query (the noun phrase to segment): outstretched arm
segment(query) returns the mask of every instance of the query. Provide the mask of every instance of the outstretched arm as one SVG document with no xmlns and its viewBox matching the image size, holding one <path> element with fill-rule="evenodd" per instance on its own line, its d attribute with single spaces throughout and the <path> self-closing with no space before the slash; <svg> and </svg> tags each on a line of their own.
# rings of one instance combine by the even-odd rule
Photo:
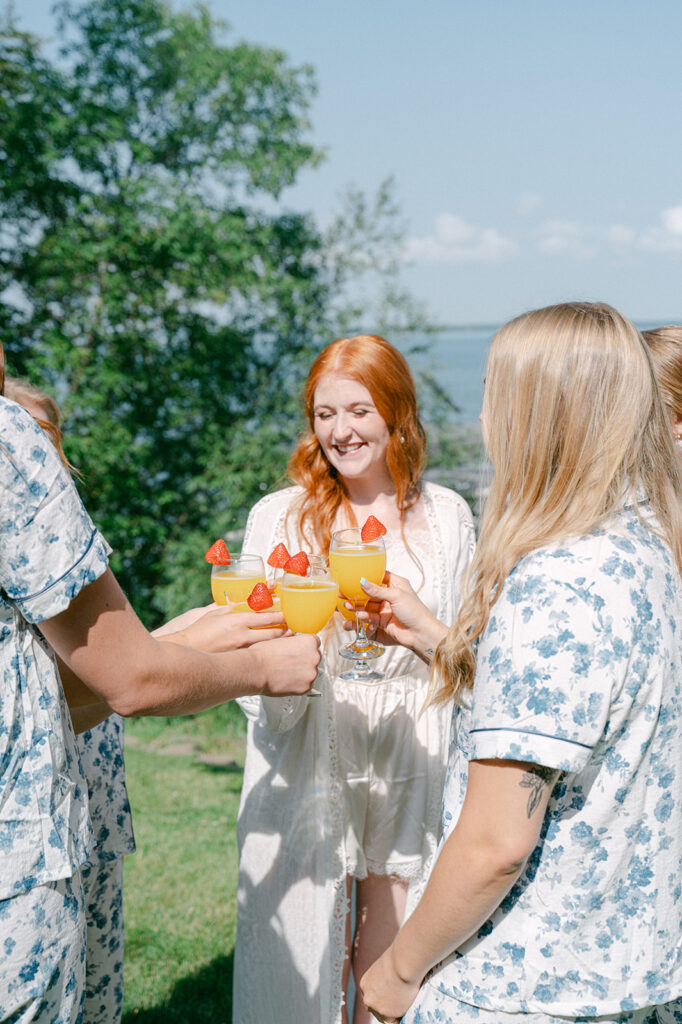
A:
<svg viewBox="0 0 682 1024">
<path fill-rule="evenodd" d="M 467 791 L 459 820 L 440 853 L 422 899 L 389 948 L 364 975 L 360 984 L 363 1000 L 370 1010 L 388 1019 L 402 1017 L 413 1002 L 427 972 L 477 931 L 499 905 L 521 873 L 538 840 L 551 792 L 560 773 L 534 764 L 499 760 L 470 762 Z"/>
<path fill-rule="evenodd" d="M 251 612 L 231 614 L 228 607 L 212 604 L 201 608 L 191 609 L 153 631 L 151 635 L 159 640 L 213 653 L 244 648 L 256 643 L 281 637 L 287 629 L 281 612 Z M 74 730 L 78 733 L 91 729 L 109 716 L 113 708 L 98 699 L 97 695 L 78 678 L 61 658 L 57 657 L 58 666 L 62 684 L 70 710 Z"/>
<path fill-rule="evenodd" d="M 238 696 L 254 693 L 276 695 L 306 693 L 315 678 L 319 657 L 317 638 L 304 636 L 286 637 L 256 644 L 248 649 L 211 654 L 154 639 L 143 627 L 111 572 L 107 572 L 79 592 L 66 610 L 40 624 L 43 635 L 74 676 L 114 710 L 124 715 L 166 714 L 177 715 L 197 712 Z"/>
</svg>

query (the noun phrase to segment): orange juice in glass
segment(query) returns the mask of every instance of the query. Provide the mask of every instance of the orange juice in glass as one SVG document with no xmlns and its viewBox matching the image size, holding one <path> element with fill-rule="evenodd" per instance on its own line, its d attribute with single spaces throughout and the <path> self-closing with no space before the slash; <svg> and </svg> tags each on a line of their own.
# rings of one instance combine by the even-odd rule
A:
<svg viewBox="0 0 682 1024">
<path fill-rule="evenodd" d="M 310 556 L 310 571 L 305 577 L 285 572 L 279 583 L 280 591 L 281 609 L 288 627 L 295 633 L 317 634 L 327 623 L 335 610 L 338 597 L 338 586 L 327 569 L 325 560 L 319 556 Z M 311 687 L 306 696 L 321 696 L 320 691 Z M 321 672 L 317 672 L 320 679 Z"/>
<path fill-rule="evenodd" d="M 263 561 L 260 556 L 243 553 L 233 556 L 229 565 L 213 565 L 211 575 L 211 588 L 214 601 L 220 605 L 225 605 L 229 602 L 234 605 L 243 604 L 247 599 L 258 582 L 265 582 L 265 575 Z"/>
<path fill-rule="evenodd" d="M 331 539 L 329 559 L 331 573 L 338 585 L 340 591 L 356 608 L 356 638 L 354 642 L 341 649 L 339 653 L 346 658 L 358 661 L 368 661 L 380 657 L 384 652 L 383 646 L 372 641 L 367 637 L 365 623 L 357 619 L 357 610 L 364 607 L 369 599 L 362 587 L 360 581 L 363 577 L 369 581 L 378 584 L 382 582 L 386 568 L 386 553 L 382 535 L 368 542 L 362 542 L 360 528 L 350 528 L 335 532 Z"/>
<path fill-rule="evenodd" d="M 339 587 L 331 577 L 324 578 L 316 576 L 302 577 L 286 573 L 281 582 L 280 596 L 282 612 L 288 627 L 294 632 L 312 634 L 320 632 L 328 622 L 336 607 Z"/>
</svg>

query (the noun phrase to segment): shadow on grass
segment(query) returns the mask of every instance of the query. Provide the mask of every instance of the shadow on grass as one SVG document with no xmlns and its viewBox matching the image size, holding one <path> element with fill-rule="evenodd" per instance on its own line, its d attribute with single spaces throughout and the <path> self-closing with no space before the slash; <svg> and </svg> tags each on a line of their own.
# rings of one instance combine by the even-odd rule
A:
<svg viewBox="0 0 682 1024">
<path fill-rule="evenodd" d="M 197 758 L 197 762 L 203 770 L 209 773 L 219 774 L 223 773 L 243 775 L 244 769 L 243 765 L 233 760 L 225 762 L 216 758 L 214 759 L 209 755 Z"/>
<path fill-rule="evenodd" d="M 220 956 L 194 974 L 178 981 L 174 987 L 169 999 L 155 1007 L 129 1010 L 123 1015 L 122 1024 L 232 1024 L 232 991 L 233 953 L 226 956 Z"/>
</svg>

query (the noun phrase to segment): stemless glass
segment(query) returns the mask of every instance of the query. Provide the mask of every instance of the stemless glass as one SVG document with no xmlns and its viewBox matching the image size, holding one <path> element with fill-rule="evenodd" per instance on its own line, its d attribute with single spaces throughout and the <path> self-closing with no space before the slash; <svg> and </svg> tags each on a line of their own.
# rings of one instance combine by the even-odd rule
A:
<svg viewBox="0 0 682 1024">
<path fill-rule="evenodd" d="M 256 584 L 260 582 L 265 583 L 265 573 L 263 561 L 260 556 L 246 553 L 240 553 L 233 556 L 229 565 L 213 565 L 211 575 L 211 588 L 214 601 L 220 605 L 225 605 L 230 602 L 232 612 L 249 610 L 246 601 Z"/>
<path fill-rule="evenodd" d="M 338 594 L 338 586 L 330 574 L 323 559 L 318 556 L 310 556 L 311 566 L 309 575 L 305 577 L 285 572 L 279 584 L 280 588 L 281 609 L 288 627 L 295 633 L 317 634 L 324 628 L 335 610 Z M 307 692 L 307 696 L 320 696 L 320 690 L 312 689 Z"/>
<path fill-rule="evenodd" d="M 384 653 L 384 647 L 368 638 L 364 622 L 358 619 L 357 612 L 367 604 L 369 598 L 362 588 L 360 581 L 363 577 L 371 582 L 379 584 L 383 582 L 386 566 L 386 555 L 384 542 L 381 536 L 371 541 L 363 542 L 359 528 L 348 528 L 336 532 L 332 535 L 330 547 L 330 570 L 342 595 L 354 605 L 356 622 L 356 639 L 338 652 L 343 656 L 356 662 L 355 670 L 347 674 L 347 678 L 383 678 L 381 672 L 368 674 L 361 671 L 358 664 L 376 659 Z"/>
</svg>

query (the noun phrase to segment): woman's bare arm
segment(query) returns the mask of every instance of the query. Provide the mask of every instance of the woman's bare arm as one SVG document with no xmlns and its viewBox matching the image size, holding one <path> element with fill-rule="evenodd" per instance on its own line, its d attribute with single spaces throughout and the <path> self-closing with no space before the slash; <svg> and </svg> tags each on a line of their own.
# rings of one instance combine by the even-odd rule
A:
<svg viewBox="0 0 682 1024">
<path fill-rule="evenodd" d="M 250 694 L 284 695 L 306 693 L 314 680 L 319 662 L 318 643 L 316 637 L 294 636 L 260 642 L 247 649 L 208 654 L 167 641 L 155 640 L 140 622 L 111 572 L 107 570 L 101 577 L 83 589 L 64 612 L 40 624 L 43 635 L 74 676 L 112 709 L 126 716 L 159 714 L 178 715 L 196 712 L 233 698 Z"/>
</svg>

